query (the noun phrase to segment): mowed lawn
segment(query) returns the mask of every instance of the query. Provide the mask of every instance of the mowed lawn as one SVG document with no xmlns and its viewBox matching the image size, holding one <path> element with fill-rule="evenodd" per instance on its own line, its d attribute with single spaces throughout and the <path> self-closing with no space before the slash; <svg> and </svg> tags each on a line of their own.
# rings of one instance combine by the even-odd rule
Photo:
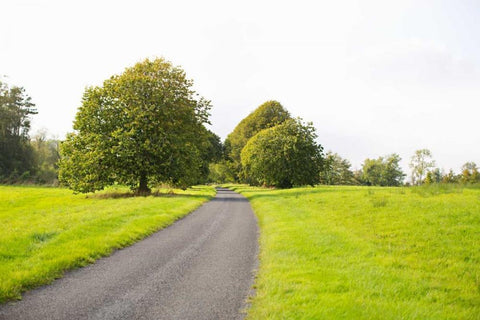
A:
<svg viewBox="0 0 480 320">
<path fill-rule="evenodd" d="M 230 186 L 248 197 L 259 220 L 260 230 L 260 263 L 255 295 L 247 319 L 480 319 L 480 189 L 452 187 L 409 188 L 351 187 L 332 187 L 302 188 L 287 190 L 274 190 L 236 186 Z"/>
<path fill-rule="evenodd" d="M 183 191 L 176 190 L 174 195 L 164 195 L 144 197 L 124 197 L 125 189 L 105 191 L 94 195 L 75 195 L 67 189 L 38 187 L 0 186 L 0 302 L 20 298 L 21 292 L 39 285 L 48 283 L 62 275 L 65 270 L 88 264 L 103 256 L 110 254 L 114 250 L 128 245 L 170 224 L 189 213 L 214 196 L 215 190 L 210 187 L 196 187 Z"/>
</svg>

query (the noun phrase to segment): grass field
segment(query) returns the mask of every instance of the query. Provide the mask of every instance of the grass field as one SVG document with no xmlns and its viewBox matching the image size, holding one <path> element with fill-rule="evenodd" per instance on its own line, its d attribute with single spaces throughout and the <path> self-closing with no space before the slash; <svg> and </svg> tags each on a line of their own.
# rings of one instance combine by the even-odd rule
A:
<svg viewBox="0 0 480 320">
<path fill-rule="evenodd" d="M 247 319 L 480 319 L 480 189 L 455 187 L 410 188 L 334 187 L 301 188 L 288 190 L 274 190 L 236 186 L 230 186 L 248 197 L 258 217 L 261 231 L 260 240 L 260 264 L 255 295 Z"/>
<path fill-rule="evenodd" d="M 212 187 L 197 187 L 183 191 L 175 190 L 176 195 L 164 195 L 144 197 L 131 197 L 125 196 L 126 189 L 113 189 L 93 195 L 73 195 L 70 190 L 55 188 L 8 186 L 0 186 L 0 303 L 12 299 L 19 299 L 22 291 L 47 283 L 61 276 L 65 270 L 85 265 L 101 257 L 109 254 L 114 250 L 128 245 L 166 226 L 195 209 L 216 193 Z"/>
</svg>

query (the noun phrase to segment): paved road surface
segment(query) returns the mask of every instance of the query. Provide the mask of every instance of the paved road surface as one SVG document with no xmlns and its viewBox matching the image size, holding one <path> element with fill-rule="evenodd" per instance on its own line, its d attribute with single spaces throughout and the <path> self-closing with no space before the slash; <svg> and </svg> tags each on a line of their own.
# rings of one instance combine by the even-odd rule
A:
<svg viewBox="0 0 480 320">
<path fill-rule="evenodd" d="M 246 299 L 249 294 L 253 279 L 253 271 L 256 266 L 257 242 L 257 224 L 249 203 L 244 197 L 226 189 L 219 189 L 217 195 L 214 199 L 186 217 L 167 228 L 130 247 L 115 252 L 112 256 L 101 259 L 94 264 L 68 273 L 62 278 L 49 285 L 26 293 L 21 301 L 0 306 L 0 319 L 193 319 L 241 319 L 245 316 L 241 312 L 246 306 Z"/>
</svg>

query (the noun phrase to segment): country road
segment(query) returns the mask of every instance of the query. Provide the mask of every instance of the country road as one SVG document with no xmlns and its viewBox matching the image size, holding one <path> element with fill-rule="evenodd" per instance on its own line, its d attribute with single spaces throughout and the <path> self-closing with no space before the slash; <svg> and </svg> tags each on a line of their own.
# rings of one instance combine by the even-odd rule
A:
<svg viewBox="0 0 480 320">
<path fill-rule="evenodd" d="M 242 196 L 227 189 L 218 189 L 217 196 L 189 215 L 170 226 L 131 246 L 117 251 L 111 256 L 99 260 L 94 264 L 69 272 L 62 278 L 49 285 L 25 293 L 21 301 L 0 305 L 0 319 L 194 319 L 241 319 L 246 315 L 240 311 L 246 308 L 246 301 L 253 283 L 253 273 L 257 263 L 257 241 L 258 229 L 255 217 L 248 201 Z"/>
</svg>

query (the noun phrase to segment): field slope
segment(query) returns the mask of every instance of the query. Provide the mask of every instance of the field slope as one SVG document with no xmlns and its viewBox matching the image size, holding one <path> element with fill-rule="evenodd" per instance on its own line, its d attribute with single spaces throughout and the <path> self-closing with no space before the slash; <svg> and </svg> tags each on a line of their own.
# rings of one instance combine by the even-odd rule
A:
<svg viewBox="0 0 480 320">
<path fill-rule="evenodd" d="M 142 197 L 123 197 L 125 190 L 112 190 L 87 197 L 83 195 L 73 195 L 70 190 L 56 188 L 0 186 L 0 224 L 2 232 L 0 234 L 0 302 L 20 298 L 21 292 L 39 285 L 45 284 L 62 275 L 64 271 L 93 262 L 100 257 L 110 254 L 113 250 L 126 246 L 168 225 L 197 208 L 204 202 L 213 197 L 215 193 L 214 189 L 209 187 L 195 187 L 184 192 L 176 190 L 176 195 L 170 195 Z"/>
<path fill-rule="evenodd" d="M 480 319 L 480 189 L 454 187 L 410 188 L 323 187 L 285 190 L 272 190 L 239 186 L 231 186 L 250 200 L 259 220 L 260 230 L 260 267 L 256 284 L 256 295 L 247 319 Z"/>
</svg>

